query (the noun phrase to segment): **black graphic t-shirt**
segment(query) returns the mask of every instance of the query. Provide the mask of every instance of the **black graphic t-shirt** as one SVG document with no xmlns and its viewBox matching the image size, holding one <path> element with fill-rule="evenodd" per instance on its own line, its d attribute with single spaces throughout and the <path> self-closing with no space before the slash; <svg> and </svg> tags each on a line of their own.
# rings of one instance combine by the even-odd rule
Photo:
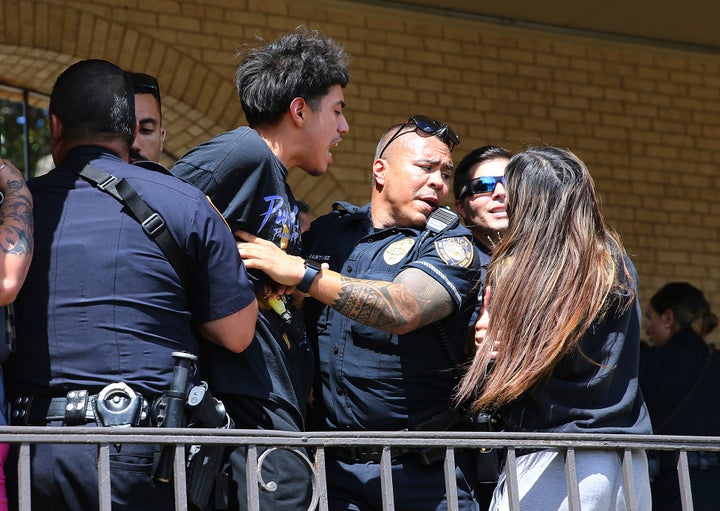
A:
<svg viewBox="0 0 720 511">
<path fill-rule="evenodd" d="M 171 170 L 172 174 L 193 184 L 205 192 L 225 218 L 233 231 L 240 229 L 271 241 L 290 254 L 299 254 L 301 250 L 297 203 L 286 181 L 288 169 L 273 153 L 256 131 L 248 127 L 241 127 L 235 130 L 224 133 L 192 149 L 181 158 Z M 264 303 L 261 286 L 257 284 L 256 289 L 261 306 L 255 333 L 255 339 L 243 353 L 232 354 L 222 348 L 210 347 L 205 357 L 205 374 L 214 392 L 238 395 L 291 407 L 296 413 L 300 430 L 311 383 L 313 359 L 311 351 L 302 335 L 301 313 L 287 305 L 293 318 L 293 326 L 285 325 L 278 315 Z M 238 427 L 256 427 L 256 424 L 239 424 Z"/>
</svg>

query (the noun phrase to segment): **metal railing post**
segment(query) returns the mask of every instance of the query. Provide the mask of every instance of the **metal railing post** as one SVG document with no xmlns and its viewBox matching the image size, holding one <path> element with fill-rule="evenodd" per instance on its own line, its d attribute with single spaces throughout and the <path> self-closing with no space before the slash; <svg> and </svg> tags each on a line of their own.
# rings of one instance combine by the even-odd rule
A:
<svg viewBox="0 0 720 511">
<path fill-rule="evenodd" d="M 689 474 L 689 466 L 687 452 L 686 450 L 680 450 L 678 460 L 677 468 L 680 491 L 681 502 L 683 511 L 693 511 L 694 507 L 692 499 L 692 492 Z"/>
<path fill-rule="evenodd" d="M 567 488 L 569 511 L 581 511 L 577 472 L 577 468 L 575 458 L 575 449 L 569 447 L 565 452 L 565 464 L 566 486 Z"/>
<path fill-rule="evenodd" d="M 634 470 L 633 451 L 629 449 L 623 450 L 622 463 L 623 483 L 625 501 L 629 511 L 638 511 L 639 505 L 637 494 L 635 476 Z"/>
<path fill-rule="evenodd" d="M 98 462 L 97 466 L 98 470 L 98 479 L 99 511 L 112 511 L 111 477 L 110 470 L 109 451 L 110 445 L 105 443 L 98 446 Z"/>
<path fill-rule="evenodd" d="M 395 511 L 392 476 L 391 449 L 389 445 L 384 445 L 381 457 L 380 465 L 381 485 L 381 490 L 383 501 L 383 511 Z"/>
<path fill-rule="evenodd" d="M 258 462 L 257 445 L 249 445 L 247 449 L 246 464 L 247 503 L 250 511 L 259 511 L 259 486 L 258 482 L 259 478 L 257 471 Z"/>
<path fill-rule="evenodd" d="M 185 444 L 176 444 L 175 449 L 173 474 L 175 498 L 176 503 L 175 507 L 176 511 L 188 511 L 187 494 L 187 483 L 185 465 L 186 467 L 185 452 Z"/>
<path fill-rule="evenodd" d="M 517 460 L 515 450 L 513 447 L 509 447 L 507 451 L 505 472 L 506 478 L 505 482 L 507 491 L 510 511 L 520 511 L 519 485 L 517 475 Z"/>
<path fill-rule="evenodd" d="M 319 511 L 329 511 L 327 480 L 325 460 L 325 450 L 323 447 L 319 447 L 316 452 L 315 457 L 315 465 L 318 476 Z"/>
<path fill-rule="evenodd" d="M 446 495 L 448 511 L 459 511 L 456 471 L 455 452 L 452 447 L 447 447 L 444 463 L 444 470 L 446 490 Z"/>
<path fill-rule="evenodd" d="M 31 511 L 31 468 L 30 443 L 22 443 L 19 450 L 18 467 L 18 486 L 19 494 L 18 499 L 20 511 Z"/>
</svg>

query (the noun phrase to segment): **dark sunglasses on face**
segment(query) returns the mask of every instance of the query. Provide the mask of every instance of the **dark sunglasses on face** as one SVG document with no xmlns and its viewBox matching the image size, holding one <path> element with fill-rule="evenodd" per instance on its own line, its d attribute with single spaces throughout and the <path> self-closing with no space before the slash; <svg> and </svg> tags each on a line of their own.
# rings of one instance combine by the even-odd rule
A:
<svg viewBox="0 0 720 511">
<path fill-rule="evenodd" d="M 131 77 L 135 91 L 152 93 L 159 94 L 159 86 L 156 78 L 150 75 L 143 73 L 131 73 Z"/>
<path fill-rule="evenodd" d="M 459 195 L 460 199 L 467 195 L 473 195 L 494 192 L 498 183 L 502 183 L 504 187 L 506 181 L 504 176 L 480 176 L 480 177 L 473 179 L 468 183 L 462 187 Z"/>
<path fill-rule="evenodd" d="M 429 135 L 438 137 L 444 143 L 449 147 L 451 151 L 461 142 L 458 135 L 447 125 L 424 115 L 415 115 L 411 117 L 401 126 L 397 130 L 388 141 L 380 152 L 378 158 L 382 158 L 384 152 L 391 143 L 402 134 L 402 130 L 408 126 L 414 124 L 417 129 Z"/>
</svg>

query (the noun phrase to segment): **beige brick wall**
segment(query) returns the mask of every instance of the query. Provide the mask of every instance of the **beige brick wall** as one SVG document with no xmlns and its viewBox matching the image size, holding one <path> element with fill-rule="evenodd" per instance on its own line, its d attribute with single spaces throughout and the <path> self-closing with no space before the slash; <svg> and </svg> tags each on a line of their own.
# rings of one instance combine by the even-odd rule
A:
<svg viewBox="0 0 720 511">
<path fill-rule="evenodd" d="M 48 93 L 56 74 L 74 60 L 90 57 L 107 58 L 125 67 L 157 74 L 163 91 L 169 153 L 178 156 L 201 140 L 244 123 L 232 82 L 236 50 L 261 35 L 268 40 L 301 24 L 324 31 L 345 44 L 351 56 L 352 81 L 345 92 L 351 131 L 334 153 L 336 162 L 326 177 L 312 179 L 295 169 L 289 178 L 298 196 L 311 204 L 315 213 L 325 212 L 333 200 L 366 201 L 369 196 L 369 169 L 377 138 L 388 125 L 422 112 L 452 124 L 464 140 L 454 154 L 458 160 L 471 148 L 491 142 L 516 150 L 535 143 L 551 143 L 569 147 L 585 160 L 595 178 L 609 222 L 620 231 L 640 273 L 643 307 L 655 289 L 669 280 L 687 280 L 702 288 L 720 312 L 720 206 L 718 202 L 720 151 L 720 56 L 529 30 L 343 1 L 317 0 L 290 1 L 276 0 L 90 0 L 1 0 L 0 5 L 0 82 Z"/>
</svg>

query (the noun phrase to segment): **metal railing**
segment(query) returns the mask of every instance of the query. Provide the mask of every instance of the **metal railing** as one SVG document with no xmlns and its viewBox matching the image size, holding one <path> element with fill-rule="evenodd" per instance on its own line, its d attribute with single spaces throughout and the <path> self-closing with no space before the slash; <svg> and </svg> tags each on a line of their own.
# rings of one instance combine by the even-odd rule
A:
<svg viewBox="0 0 720 511">
<path fill-rule="evenodd" d="M 30 448 L 32 444 L 97 444 L 98 450 L 99 510 L 111 511 L 110 462 L 110 446 L 117 444 L 162 444 L 175 446 L 174 473 L 175 510 L 187 511 L 186 447 L 194 445 L 248 446 L 248 467 L 256 467 L 248 472 L 250 510 L 259 510 L 259 491 L 273 491 L 275 481 L 264 481 L 258 476 L 264 459 L 276 449 L 290 450 L 305 461 L 312 484 L 313 498 L 309 509 L 328 511 L 327 476 L 325 469 L 325 450 L 334 447 L 382 446 L 380 469 L 384 511 L 395 510 L 391 472 L 391 449 L 400 447 L 411 448 L 443 447 L 446 451 L 444 466 L 449 511 L 457 511 L 458 507 L 455 473 L 455 449 L 506 449 L 506 467 L 510 509 L 516 511 L 520 509 L 516 468 L 516 451 L 529 448 L 555 448 L 564 451 L 569 510 L 580 511 L 578 485 L 574 462 L 576 452 L 582 450 L 615 449 L 622 452 L 623 481 L 630 510 L 637 509 L 636 483 L 632 471 L 632 451 L 639 450 L 675 451 L 679 454 L 677 467 L 683 510 L 693 510 L 687 452 L 700 451 L 720 451 L 720 437 L 694 437 L 638 435 L 566 434 L 478 432 L 318 432 L 296 433 L 280 431 L 166 428 L 25 427 L 0 427 L 0 442 L 20 444 L 18 464 L 19 508 L 23 511 L 31 510 Z M 301 451 L 312 447 L 316 454 L 312 462 Z M 258 447 L 270 448 L 258 456 Z"/>
</svg>

